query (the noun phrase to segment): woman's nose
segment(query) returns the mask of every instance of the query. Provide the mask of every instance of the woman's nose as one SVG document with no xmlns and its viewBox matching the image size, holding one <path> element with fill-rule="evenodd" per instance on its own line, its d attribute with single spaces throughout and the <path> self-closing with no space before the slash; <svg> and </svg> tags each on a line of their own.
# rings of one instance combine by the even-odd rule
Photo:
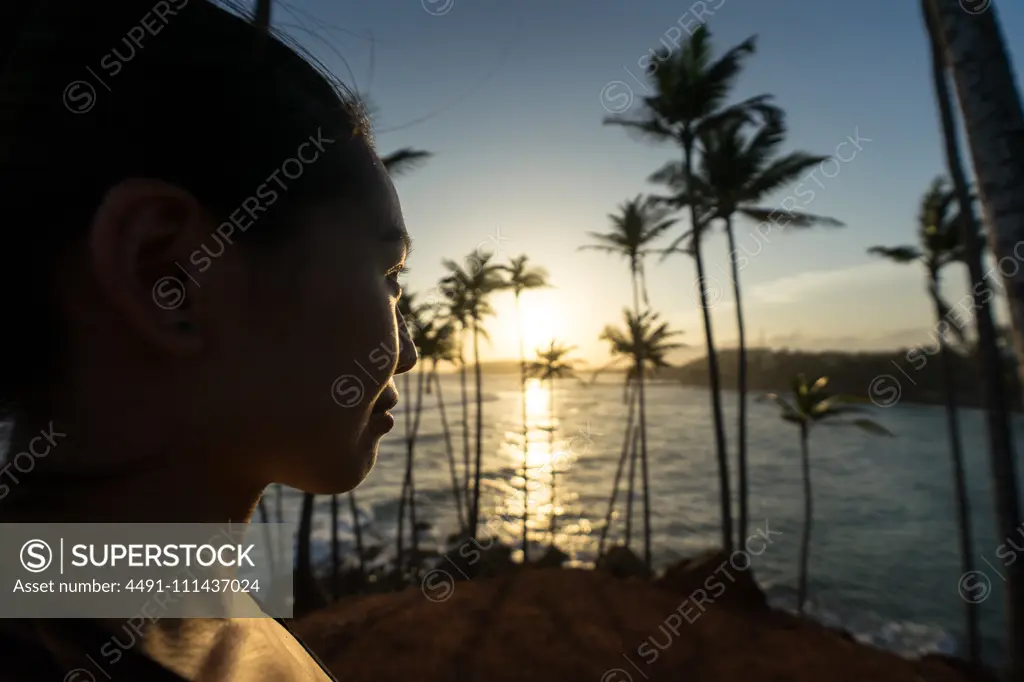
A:
<svg viewBox="0 0 1024 682">
<path fill-rule="evenodd" d="M 398 313 L 399 339 L 398 360 L 395 373 L 400 374 L 408 372 L 414 368 L 418 360 L 418 353 L 414 342 L 404 316 Z"/>
</svg>

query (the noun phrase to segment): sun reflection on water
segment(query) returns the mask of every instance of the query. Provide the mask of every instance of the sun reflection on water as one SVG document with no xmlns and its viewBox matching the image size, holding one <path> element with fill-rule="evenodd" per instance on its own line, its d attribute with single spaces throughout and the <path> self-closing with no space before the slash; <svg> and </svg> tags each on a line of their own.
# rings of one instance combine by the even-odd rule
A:
<svg viewBox="0 0 1024 682">
<path fill-rule="evenodd" d="M 528 443 L 526 455 L 528 470 L 528 525 L 531 545 L 547 545 L 551 543 L 551 522 L 566 513 L 566 504 L 572 500 L 564 488 L 565 474 L 571 468 L 573 456 L 563 434 L 559 434 L 558 404 L 552 405 L 552 398 L 558 395 L 557 386 L 553 397 L 549 384 L 536 379 L 529 379 L 525 393 Z M 517 473 L 512 482 L 512 488 L 504 501 L 506 512 L 515 519 L 523 516 L 523 459 L 522 432 L 515 434 L 510 434 L 508 451 Z M 579 529 L 557 526 L 555 545 L 565 542 L 566 531 L 578 533 Z"/>
</svg>

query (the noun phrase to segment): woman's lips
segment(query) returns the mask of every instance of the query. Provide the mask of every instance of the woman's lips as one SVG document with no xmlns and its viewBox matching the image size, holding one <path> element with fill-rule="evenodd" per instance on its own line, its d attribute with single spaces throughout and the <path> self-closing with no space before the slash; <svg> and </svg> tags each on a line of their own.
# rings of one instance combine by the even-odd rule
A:
<svg viewBox="0 0 1024 682">
<path fill-rule="evenodd" d="M 378 431 L 382 434 L 391 431 L 395 424 L 395 417 L 389 412 L 385 411 L 383 412 L 375 412 L 370 416 L 369 424 L 374 431 Z"/>
<path fill-rule="evenodd" d="M 398 393 L 393 387 L 388 386 L 375 403 L 370 416 L 370 425 L 375 431 L 379 431 L 383 434 L 388 432 L 395 426 L 395 417 L 389 412 L 398 404 Z"/>
</svg>

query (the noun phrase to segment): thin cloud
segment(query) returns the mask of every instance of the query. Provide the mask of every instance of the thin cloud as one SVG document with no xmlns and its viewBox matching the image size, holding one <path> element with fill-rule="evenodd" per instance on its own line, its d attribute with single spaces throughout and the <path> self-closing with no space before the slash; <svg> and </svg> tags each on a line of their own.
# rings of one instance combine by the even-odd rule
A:
<svg viewBox="0 0 1024 682">
<path fill-rule="evenodd" d="M 852 285 L 859 287 L 874 284 L 890 284 L 897 279 L 920 280 L 921 273 L 910 267 L 879 261 L 833 270 L 813 270 L 781 278 L 752 287 L 751 294 L 752 298 L 762 303 L 785 304 L 820 298 L 827 292 L 833 292 L 838 289 L 847 289 Z"/>
</svg>

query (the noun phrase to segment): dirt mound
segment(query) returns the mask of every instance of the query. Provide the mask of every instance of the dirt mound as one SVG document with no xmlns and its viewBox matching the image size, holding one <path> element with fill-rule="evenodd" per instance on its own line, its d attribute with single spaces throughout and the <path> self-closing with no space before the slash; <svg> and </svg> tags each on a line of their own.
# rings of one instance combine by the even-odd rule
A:
<svg viewBox="0 0 1024 682">
<path fill-rule="evenodd" d="M 654 582 L 656 586 L 687 598 L 695 610 L 704 610 L 712 604 L 726 604 L 762 612 L 768 612 L 767 598 L 754 579 L 749 558 L 740 551 L 731 556 L 722 550 L 711 550 L 692 558 L 683 560 L 669 567 L 662 576 Z"/>
<path fill-rule="evenodd" d="M 715 570 L 710 557 L 684 571 L 683 582 L 658 586 L 636 580 L 624 581 L 598 571 L 544 569 L 517 571 L 490 579 L 454 582 L 441 572 L 426 576 L 421 589 L 349 598 L 295 623 L 294 628 L 340 679 L 350 682 L 472 682 L 520 682 L 646 682 L 690 680 L 705 682 L 789 681 L 794 682 L 963 682 L 968 679 L 940 661 L 911 661 L 851 641 L 819 625 L 765 609 L 746 609 L 729 606 L 728 592 L 739 584 L 728 583 L 726 591 L 701 611 L 681 608 L 699 568 Z"/>
</svg>

